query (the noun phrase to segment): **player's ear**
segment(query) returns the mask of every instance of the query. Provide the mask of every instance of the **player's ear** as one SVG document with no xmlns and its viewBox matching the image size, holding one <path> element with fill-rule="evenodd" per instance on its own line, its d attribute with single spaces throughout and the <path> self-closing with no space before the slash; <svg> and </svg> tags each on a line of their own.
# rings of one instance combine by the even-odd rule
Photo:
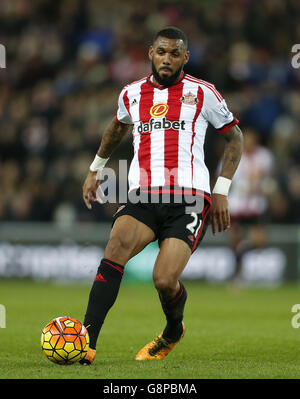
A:
<svg viewBox="0 0 300 399">
<path fill-rule="evenodd" d="M 190 52 L 187 50 L 185 54 L 184 60 L 184 64 L 187 64 L 188 61 L 190 56 Z"/>
<path fill-rule="evenodd" d="M 153 50 L 154 52 L 152 44 L 149 48 L 148 55 L 150 61 L 152 61 L 153 55 Z"/>
</svg>

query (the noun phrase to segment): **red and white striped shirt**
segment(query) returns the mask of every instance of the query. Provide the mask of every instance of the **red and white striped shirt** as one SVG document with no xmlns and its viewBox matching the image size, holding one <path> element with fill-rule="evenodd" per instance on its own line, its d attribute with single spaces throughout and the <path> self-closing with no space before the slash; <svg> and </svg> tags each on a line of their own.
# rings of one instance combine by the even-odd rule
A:
<svg viewBox="0 0 300 399">
<path fill-rule="evenodd" d="M 120 94 L 118 104 L 117 119 L 118 123 L 133 124 L 133 135 L 134 155 L 130 167 L 128 176 L 129 184 L 129 191 L 139 188 L 150 190 L 155 187 L 170 187 L 190 188 L 210 193 L 209 173 L 204 161 L 204 151 L 203 147 L 208 123 L 212 124 L 220 133 L 224 133 L 239 122 L 228 109 L 225 101 L 212 83 L 207 82 L 182 73 L 181 77 L 170 87 L 160 86 L 154 83 L 151 75 L 124 87 Z"/>
</svg>

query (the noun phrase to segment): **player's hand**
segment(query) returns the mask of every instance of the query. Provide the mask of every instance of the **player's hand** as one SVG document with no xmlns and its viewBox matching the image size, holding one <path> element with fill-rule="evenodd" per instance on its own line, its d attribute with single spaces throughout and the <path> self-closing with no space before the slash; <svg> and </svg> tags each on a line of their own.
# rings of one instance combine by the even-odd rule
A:
<svg viewBox="0 0 300 399">
<path fill-rule="evenodd" d="M 96 174 L 98 173 L 96 172 L 92 172 L 90 170 L 83 185 L 83 199 L 88 209 L 92 209 L 91 201 L 94 202 L 98 201 L 99 203 L 103 203 L 101 199 L 102 196 L 103 198 L 103 193 L 100 186 L 100 176 Z M 97 190 L 100 190 L 100 197 L 97 198 Z"/>
<path fill-rule="evenodd" d="M 218 228 L 218 232 L 222 232 L 227 231 L 230 227 L 230 216 L 227 196 L 218 194 L 212 194 L 212 206 L 210 214 L 210 222 L 212 226 L 212 231 L 215 236 L 216 233 Z"/>
</svg>

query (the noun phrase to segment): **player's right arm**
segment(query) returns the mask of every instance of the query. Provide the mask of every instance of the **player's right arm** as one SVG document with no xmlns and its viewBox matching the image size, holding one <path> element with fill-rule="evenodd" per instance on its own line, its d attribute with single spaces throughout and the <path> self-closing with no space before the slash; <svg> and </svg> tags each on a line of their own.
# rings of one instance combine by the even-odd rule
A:
<svg viewBox="0 0 300 399">
<path fill-rule="evenodd" d="M 119 122 L 115 117 L 113 119 L 106 129 L 103 135 L 100 146 L 97 152 L 97 156 L 104 160 L 108 160 L 113 152 L 130 129 L 131 125 Z M 100 184 L 100 176 L 98 171 L 89 170 L 88 174 L 83 185 L 83 199 L 88 209 L 92 209 L 91 202 L 97 201 L 96 192 Z"/>
</svg>

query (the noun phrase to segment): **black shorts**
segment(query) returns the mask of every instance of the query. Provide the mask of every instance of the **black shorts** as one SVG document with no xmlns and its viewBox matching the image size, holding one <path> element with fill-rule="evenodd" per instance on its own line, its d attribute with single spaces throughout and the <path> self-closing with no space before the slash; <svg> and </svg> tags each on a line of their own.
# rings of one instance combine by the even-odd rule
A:
<svg viewBox="0 0 300 399">
<path fill-rule="evenodd" d="M 140 221 L 153 230 L 160 246 L 161 242 L 166 238 L 177 238 L 186 242 L 193 253 L 203 238 L 207 229 L 209 217 L 208 217 L 211 206 L 210 197 L 206 195 L 201 202 L 201 207 L 194 210 L 189 210 L 191 203 L 143 203 L 139 202 L 135 204 L 130 202 L 121 206 L 113 216 L 114 221 L 119 217 L 123 215 L 129 215 Z"/>
</svg>

